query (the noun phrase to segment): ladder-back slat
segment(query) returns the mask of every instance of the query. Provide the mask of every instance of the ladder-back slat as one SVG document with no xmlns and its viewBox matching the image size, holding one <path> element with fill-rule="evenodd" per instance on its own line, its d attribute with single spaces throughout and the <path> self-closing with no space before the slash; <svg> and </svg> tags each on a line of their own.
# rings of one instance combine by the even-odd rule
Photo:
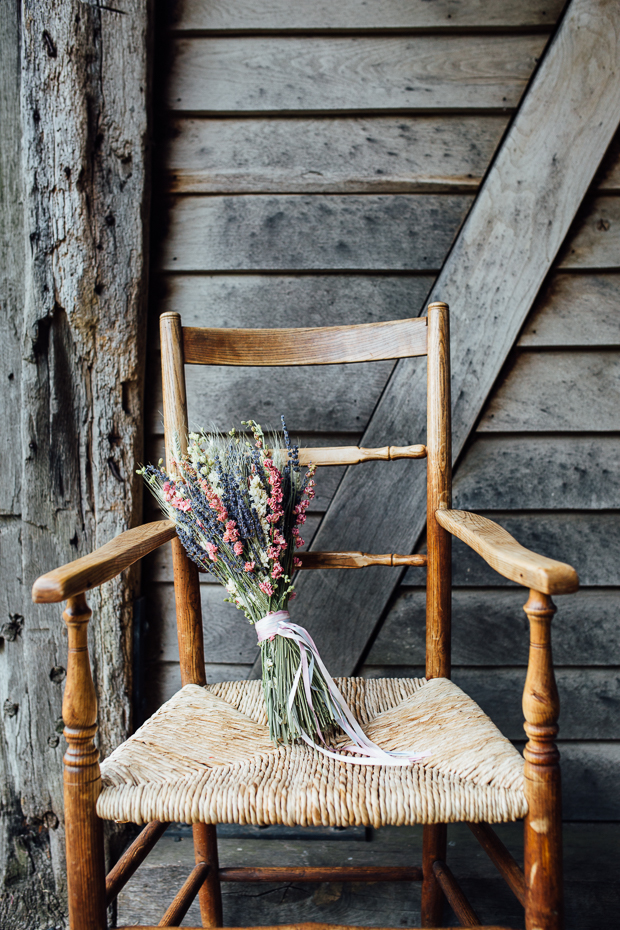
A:
<svg viewBox="0 0 620 930">
<path fill-rule="evenodd" d="M 364 362 L 427 355 L 427 322 L 425 317 L 406 320 L 346 326 L 282 329 L 182 328 L 185 364 L 207 364 L 227 366 L 297 366 Z"/>
<path fill-rule="evenodd" d="M 370 449 L 353 446 L 346 447 L 304 448 L 298 448 L 299 461 L 302 466 L 307 466 L 311 464 L 318 466 L 343 465 L 352 465 L 372 461 L 389 461 L 407 458 L 426 458 L 426 445 L 413 445 L 403 447 L 391 446 Z"/>
<path fill-rule="evenodd" d="M 385 554 L 374 554 L 357 551 L 327 552 L 298 552 L 301 563 L 301 569 L 358 569 L 373 566 L 427 566 L 427 556 L 423 554 L 403 555 L 389 553 Z"/>
</svg>

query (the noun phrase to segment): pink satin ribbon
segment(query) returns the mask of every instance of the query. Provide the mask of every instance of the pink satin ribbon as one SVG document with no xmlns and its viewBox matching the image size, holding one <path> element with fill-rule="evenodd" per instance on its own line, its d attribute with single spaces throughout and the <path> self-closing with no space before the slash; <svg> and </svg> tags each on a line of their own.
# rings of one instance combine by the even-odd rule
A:
<svg viewBox="0 0 620 930">
<path fill-rule="evenodd" d="M 323 674 L 328 690 L 324 695 L 336 720 L 352 742 L 344 748 L 359 753 L 356 757 L 332 751 L 318 745 L 302 730 L 301 737 L 308 744 L 324 755 L 339 761 L 351 764 L 372 765 L 407 766 L 428 756 L 429 752 L 416 753 L 412 751 L 396 752 L 381 749 L 364 734 L 322 661 L 316 646 L 307 630 L 291 622 L 288 611 L 281 610 L 267 615 L 255 624 L 259 643 L 278 635 L 294 640 L 300 648 L 300 660 L 288 700 L 289 714 L 295 714 L 294 701 L 298 686 L 302 680 L 308 704 L 314 714 L 311 683 L 313 678 L 315 662 Z M 322 738 L 317 720 L 317 731 Z"/>
</svg>

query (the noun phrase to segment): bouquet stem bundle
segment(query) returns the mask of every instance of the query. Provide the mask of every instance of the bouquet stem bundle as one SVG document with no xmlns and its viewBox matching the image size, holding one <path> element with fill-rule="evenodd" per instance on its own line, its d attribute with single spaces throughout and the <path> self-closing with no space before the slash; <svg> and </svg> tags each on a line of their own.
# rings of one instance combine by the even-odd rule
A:
<svg viewBox="0 0 620 930">
<path fill-rule="evenodd" d="M 314 494 L 313 467 L 304 472 L 299 464 L 298 449 L 291 444 L 283 417 L 282 434 L 269 436 L 269 449 L 261 427 L 252 420 L 243 423 L 253 434 L 253 442 L 233 430 L 226 436 L 202 432 L 190 434 L 187 454 L 177 453 L 168 471 L 161 462 L 157 467 L 149 465 L 140 470 L 166 515 L 176 522 L 177 533 L 190 558 L 225 586 L 231 602 L 243 611 L 252 625 L 269 615 L 285 609 L 295 594 L 291 578 L 301 563 L 293 552 L 304 543 L 299 532 L 306 519 L 306 510 Z M 301 652 L 298 644 L 292 639 L 278 634 L 260 641 L 264 693 L 271 738 L 277 743 L 288 743 L 305 735 L 323 741 L 337 725 L 327 683 L 321 671 L 313 664 L 307 690 L 300 675 Z"/>
</svg>

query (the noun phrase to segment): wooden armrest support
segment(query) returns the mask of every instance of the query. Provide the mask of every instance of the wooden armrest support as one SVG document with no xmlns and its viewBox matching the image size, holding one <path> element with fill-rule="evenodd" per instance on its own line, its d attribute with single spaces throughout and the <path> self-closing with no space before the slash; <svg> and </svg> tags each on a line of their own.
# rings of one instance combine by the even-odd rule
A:
<svg viewBox="0 0 620 930">
<path fill-rule="evenodd" d="M 519 544 L 506 530 L 487 518 L 470 512 L 450 510 L 437 510 L 434 515 L 442 527 L 474 549 L 485 561 L 501 575 L 524 586 L 549 595 L 571 593 L 578 589 L 579 581 L 576 571 L 569 565 L 532 552 Z"/>
<path fill-rule="evenodd" d="M 50 603 L 63 601 L 107 582 L 141 558 L 176 536 L 175 524 L 168 520 L 162 520 L 140 526 L 123 533 L 90 554 L 40 576 L 35 582 L 32 589 L 32 600 L 37 603 L 45 602 Z"/>
</svg>

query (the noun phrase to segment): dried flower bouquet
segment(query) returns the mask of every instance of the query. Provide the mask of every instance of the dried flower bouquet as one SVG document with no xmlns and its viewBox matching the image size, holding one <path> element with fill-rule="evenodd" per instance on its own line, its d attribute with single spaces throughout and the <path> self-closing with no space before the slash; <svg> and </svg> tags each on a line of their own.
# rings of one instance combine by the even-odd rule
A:
<svg viewBox="0 0 620 930">
<path fill-rule="evenodd" d="M 269 437 L 269 449 L 261 427 L 252 420 L 242 423 L 252 431 L 254 443 L 233 430 L 226 436 L 202 432 L 190 434 L 186 455 L 177 454 L 169 473 L 161 462 L 157 467 L 149 465 L 140 470 L 167 516 L 175 521 L 178 535 L 191 559 L 201 568 L 212 573 L 228 592 L 228 600 L 244 612 L 250 623 L 257 624 L 265 617 L 287 609 L 288 602 L 295 596 L 291 575 L 301 564 L 294 551 L 305 543 L 300 534 L 310 500 L 314 497 L 314 467 L 303 470 L 283 420 L 283 432 Z M 322 674 L 315 666 L 311 681 L 312 707 L 297 675 L 301 659 L 299 645 L 292 639 L 273 634 L 260 641 L 264 692 L 271 738 L 276 742 L 288 743 L 305 733 L 324 739 L 336 725 Z"/>
<path fill-rule="evenodd" d="M 263 688 L 271 738 L 277 743 L 289 743 L 300 738 L 323 754 L 344 762 L 371 765 L 407 765 L 423 756 L 410 752 L 384 752 L 365 736 L 328 672 L 308 631 L 291 621 L 286 606 L 295 595 L 291 575 L 302 565 L 294 550 L 305 543 L 300 534 L 310 501 L 314 496 L 314 468 L 301 469 L 297 447 L 292 444 L 282 416 L 282 433 L 266 436 L 254 420 L 241 421 L 253 434 L 253 442 L 233 429 L 227 436 L 203 432 L 190 434 L 186 453 L 177 452 L 169 467 L 148 465 L 139 470 L 167 516 L 176 523 L 177 534 L 191 559 L 202 569 L 211 572 L 230 594 L 227 599 L 243 611 L 256 630 L 261 651 Z M 333 751 L 327 740 L 339 726 L 352 740 L 342 751 Z"/>
</svg>

